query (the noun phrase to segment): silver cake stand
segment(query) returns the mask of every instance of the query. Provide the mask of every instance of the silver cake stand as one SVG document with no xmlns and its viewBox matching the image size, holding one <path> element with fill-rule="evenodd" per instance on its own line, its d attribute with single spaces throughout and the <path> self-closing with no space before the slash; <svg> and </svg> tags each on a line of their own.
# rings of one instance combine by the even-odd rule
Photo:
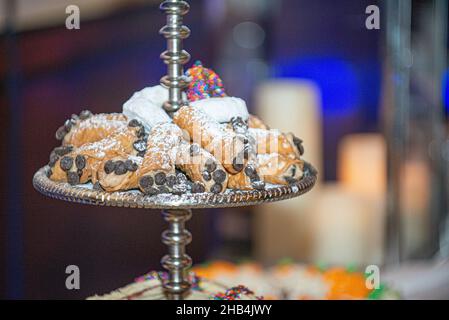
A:
<svg viewBox="0 0 449 320">
<path fill-rule="evenodd" d="M 33 178 L 33 184 L 36 190 L 48 197 L 70 202 L 102 206 L 126 207 L 144 209 L 162 209 L 163 218 L 168 222 L 169 228 L 162 233 L 162 242 L 168 246 L 168 254 L 161 259 L 162 266 L 168 271 L 168 278 L 162 283 L 168 299 L 183 299 L 189 292 L 191 285 L 188 280 L 187 271 L 192 264 L 192 260 L 186 253 L 185 247 L 192 241 L 192 235 L 185 229 L 185 222 L 191 218 L 192 209 L 209 208 L 240 207 L 284 200 L 300 196 L 313 188 L 317 178 L 317 172 L 312 165 L 305 163 L 303 179 L 287 186 L 267 186 L 265 190 L 254 190 L 248 191 L 228 190 L 222 194 L 204 193 L 197 194 L 187 193 L 182 195 L 164 194 L 153 196 L 148 196 L 138 191 L 115 192 L 111 193 L 95 190 L 89 185 L 72 186 L 67 183 L 54 182 L 47 177 L 48 166 L 42 168 L 36 172 Z M 188 53 L 183 50 L 182 40 L 189 36 L 190 30 L 183 23 L 182 17 L 190 10 L 187 1 L 175 0 L 165 0 L 160 7 L 167 15 L 167 25 L 160 30 L 167 40 L 167 50 L 160 55 L 168 67 L 168 75 L 161 79 L 161 84 L 169 88 L 169 100 L 163 106 L 170 114 L 189 102 L 183 101 L 183 91 L 188 84 L 188 80 L 184 75 L 183 65 L 189 61 L 190 57 Z"/>
</svg>

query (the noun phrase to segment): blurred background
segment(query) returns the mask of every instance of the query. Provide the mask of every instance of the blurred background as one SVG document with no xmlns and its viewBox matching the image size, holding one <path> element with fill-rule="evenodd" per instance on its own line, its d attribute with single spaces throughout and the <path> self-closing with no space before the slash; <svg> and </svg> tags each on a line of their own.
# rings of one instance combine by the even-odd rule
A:
<svg viewBox="0 0 449 320">
<path fill-rule="evenodd" d="M 285 258 L 305 263 L 364 267 L 370 264 L 378 264 L 390 279 L 397 280 L 411 292 L 433 292 L 434 297 L 449 298 L 449 264 L 448 173 L 449 151 L 447 107 L 448 103 L 447 32 L 448 2 L 443 0 L 400 1 L 346 0 L 191 0 L 191 12 L 184 18 L 193 35 L 184 44 L 192 57 L 215 69 L 223 79 L 228 93 L 245 99 L 250 109 L 272 127 L 293 132 L 304 140 L 305 158 L 319 169 L 320 181 L 313 191 L 303 197 L 276 204 L 238 209 L 196 211 L 188 226 L 195 238 L 187 250 L 197 264 L 216 258 L 235 261 L 250 259 L 269 266 Z M 81 299 L 96 293 L 104 293 L 124 285 L 149 270 L 161 270 L 159 261 L 166 249 L 159 239 L 165 225 L 158 211 L 94 207 L 66 203 L 46 198 L 36 192 L 31 183 L 34 172 L 46 163 L 51 150 L 56 146 L 55 131 L 71 114 L 87 108 L 95 112 L 120 112 L 122 104 L 137 90 L 157 84 L 166 70 L 159 56 L 165 47 L 165 39 L 157 33 L 165 23 L 165 16 L 158 11 L 159 0 L 0 0 L 0 166 L 2 173 L 0 184 L 0 298 Z M 81 273 L 81 290 L 65 289 L 65 267 L 72 264 L 79 266 Z M 80 29 L 68 30 L 65 24 L 68 4 L 80 7 Z M 379 7 L 380 26 L 373 29 L 372 13 L 370 5 Z"/>
</svg>

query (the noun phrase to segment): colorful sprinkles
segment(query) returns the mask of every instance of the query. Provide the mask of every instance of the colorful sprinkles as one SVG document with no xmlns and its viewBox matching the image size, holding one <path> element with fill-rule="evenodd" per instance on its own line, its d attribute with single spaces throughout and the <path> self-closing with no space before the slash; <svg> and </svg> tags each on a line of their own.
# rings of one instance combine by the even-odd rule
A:
<svg viewBox="0 0 449 320">
<path fill-rule="evenodd" d="M 219 293 L 215 295 L 213 299 L 216 300 L 233 300 L 240 299 L 242 294 L 249 295 L 254 295 L 254 292 L 242 285 L 238 285 L 240 286 L 233 287 L 229 289 L 224 293 Z M 263 299 L 260 297 L 255 297 L 259 300 Z"/>
<path fill-rule="evenodd" d="M 221 78 L 212 70 L 204 67 L 200 61 L 196 61 L 192 67 L 186 71 L 186 75 L 191 80 L 187 89 L 187 97 L 190 102 L 215 97 L 223 97 L 227 96 L 225 92 L 223 82 Z"/>
</svg>

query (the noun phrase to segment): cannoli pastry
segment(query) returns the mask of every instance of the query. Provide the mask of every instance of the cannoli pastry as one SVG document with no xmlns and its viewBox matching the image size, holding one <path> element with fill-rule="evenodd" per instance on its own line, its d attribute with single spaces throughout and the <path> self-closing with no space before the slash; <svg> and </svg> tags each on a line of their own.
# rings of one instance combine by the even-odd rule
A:
<svg viewBox="0 0 449 320">
<path fill-rule="evenodd" d="M 104 160 L 98 170 L 98 185 L 101 189 L 109 192 L 130 190 L 139 188 L 143 193 L 150 195 L 154 195 L 162 193 L 184 193 L 191 189 L 187 179 L 184 174 L 175 172 L 171 165 L 165 166 L 163 163 L 167 164 L 173 162 L 167 157 L 161 158 L 160 154 L 154 158 L 149 154 L 143 158 L 128 155 L 115 157 L 111 159 Z"/>
<path fill-rule="evenodd" d="M 101 114 L 93 115 L 88 111 L 83 111 L 79 116 L 73 115 L 71 119 L 67 120 L 64 125 L 57 130 L 56 137 L 58 140 L 62 140 L 63 145 L 72 145 L 76 147 L 79 147 L 84 144 L 98 141 L 111 136 L 118 132 L 126 129 L 128 124 L 126 116 L 117 113 L 109 114 Z"/>
<path fill-rule="evenodd" d="M 277 153 L 284 156 L 294 159 L 299 159 L 302 154 L 303 156 L 304 150 L 302 144 L 302 140 L 296 137 L 291 133 L 286 134 L 282 133 L 278 130 L 270 130 L 249 128 L 248 130 L 248 134 L 252 143 L 255 143 L 256 153 L 259 154 L 266 154 Z"/>
<path fill-rule="evenodd" d="M 191 144 L 185 141 L 182 141 L 177 151 L 176 167 L 183 171 L 194 183 L 192 192 L 205 192 L 220 193 L 225 191 L 228 183 L 228 174 L 222 165 L 215 157 L 195 143 Z"/>
<path fill-rule="evenodd" d="M 270 154 L 257 154 L 257 170 L 262 180 L 268 183 L 275 184 L 285 185 L 299 181 L 302 178 L 304 165 L 303 161 L 298 159 L 294 159 L 275 153 Z"/>
<path fill-rule="evenodd" d="M 229 173 L 234 174 L 241 172 L 244 168 L 244 163 L 246 162 L 244 150 L 245 142 L 248 143 L 244 138 L 228 130 L 201 111 L 191 106 L 184 106 L 174 114 L 173 121 L 189 135 L 189 139 L 198 144 L 213 155 L 224 167 Z"/>
<path fill-rule="evenodd" d="M 245 167 L 245 169 L 238 173 L 233 175 L 229 176 L 228 184 L 228 188 L 232 189 L 245 190 L 254 190 L 252 189 L 261 190 L 265 190 L 265 183 L 261 178 L 258 172 L 257 166 L 254 162 L 249 162 Z"/>
<path fill-rule="evenodd" d="M 141 131 L 141 127 L 135 126 L 129 126 L 123 131 L 117 132 L 112 136 L 99 141 L 85 144 L 78 148 L 71 146 L 62 146 L 54 149 L 50 156 L 49 167 L 50 165 L 49 178 L 55 181 L 62 182 L 68 182 L 73 185 L 91 181 L 95 184 L 97 181 L 97 172 L 103 160 L 126 155 L 137 155 L 141 153 L 141 140 L 139 137 Z"/>
<path fill-rule="evenodd" d="M 153 195 L 161 193 L 183 193 L 188 190 L 178 190 L 178 188 L 185 188 L 187 184 L 181 183 L 184 181 L 179 181 L 175 168 L 176 155 L 176 151 L 183 138 L 183 134 L 181 129 L 172 123 L 157 124 L 151 131 L 148 137 L 147 146 L 147 151 L 144 157 L 141 165 L 136 172 L 138 179 L 138 186 L 141 191 L 146 194 Z"/>
<path fill-rule="evenodd" d="M 249 128 L 260 129 L 269 130 L 269 128 L 261 119 L 254 115 L 250 114 L 249 116 L 248 123 Z"/>
<path fill-rule="evenodd" d="M 138 179 L 137 170 L 142 165 L 143 159 L 142 157 L 129 155 L 117 155 L 103 160 L 98 168 L 98 183 L 95 187 L 109 192 L 130 190 L 138 188 Z"/>
</svg>

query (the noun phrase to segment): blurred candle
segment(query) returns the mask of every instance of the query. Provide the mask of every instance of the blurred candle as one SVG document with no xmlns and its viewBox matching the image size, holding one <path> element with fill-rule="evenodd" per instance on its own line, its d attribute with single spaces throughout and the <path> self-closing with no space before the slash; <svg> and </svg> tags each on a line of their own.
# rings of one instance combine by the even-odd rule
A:
<svg viewBox="0 0 449 320">
<path fill-rule="evenodd" d="M 429 221 L 430 185 L 431 181 L 430 174 L 430 170 L 427 163 L 423 160 L 415 159 L 407 159 L 401 168 L 400 177 L 400 194 L 399 198 L 402 215 L 401 220 L 403 251 L 403 256 L 410 256 L 417 252 L 425 246 L 429 236 L 428 230 L 429 226 Z"/>
<path fill-rule="evenodd" d="M 284 79 L 280 80 L 269 80 L 257 88 L 255 98 L 256 114 L 262 118 L 270 127 L 286 132 L 292 132 L 298 137 L 302 139 L 305 150 L 304 159 L 314 165 L 320 173 L 319 179 L 322 175 L 322 132 L 321 101 L 319 89 L 313 82 L 296 79 Z M 261 206 L 256 209 L 258 213 L 255 218 L 255 243 L 256 253 L 261 260 L 271 261 L 288 256 L 292 258 L 303 259 L 307 257 L 307 245 L 306 240 L 307 226 L 304 222 L 308 211 L 318 190 L 318 185 L 313 191 L 301 197 L 278 203 Z"/>
<path fill-rule="evenodd" d="M 311 253 L 312 261 L 319 263 L 344 266 L 350 264 L 363 265 L 366 261 L 368 252 L 366 234 L 370 227 L 368 219 L 367 210 L 371 210 L 366 205 L 363 197 L 350 191 L 340 184 L 325 184 L 320 191 L 320 198 L 314 205 L 314 211 L 310 218 L 310 227 Z"/>
<path fill-rule="evenodd" d="M 358 215 L 363 215 L 369 227 L 364 229 L 365 233 L 363 241 L 366 245 L 367 252 L 366 263 L 381 263 L 383 259 L 384 238 L 385 230 L 385 209 L 386 187 L 386 145 L 385 140 L 381 134 L 351 134 L 343 138 L 339 146 L 337 175 L 342 186 L 346 191 L 363 198 L 365 205 L 360 211 Z"/>
<path fill-rule="evenodd" d="M 383 136 L 379 134 L 352 134 L 343 138 L 339 146 L 338 167 L 338 179 L 350 191 L 362 194 L 366 196 L 377 200 L 385 197 L 386 187 L 386 145 Z"/>
</svg>

